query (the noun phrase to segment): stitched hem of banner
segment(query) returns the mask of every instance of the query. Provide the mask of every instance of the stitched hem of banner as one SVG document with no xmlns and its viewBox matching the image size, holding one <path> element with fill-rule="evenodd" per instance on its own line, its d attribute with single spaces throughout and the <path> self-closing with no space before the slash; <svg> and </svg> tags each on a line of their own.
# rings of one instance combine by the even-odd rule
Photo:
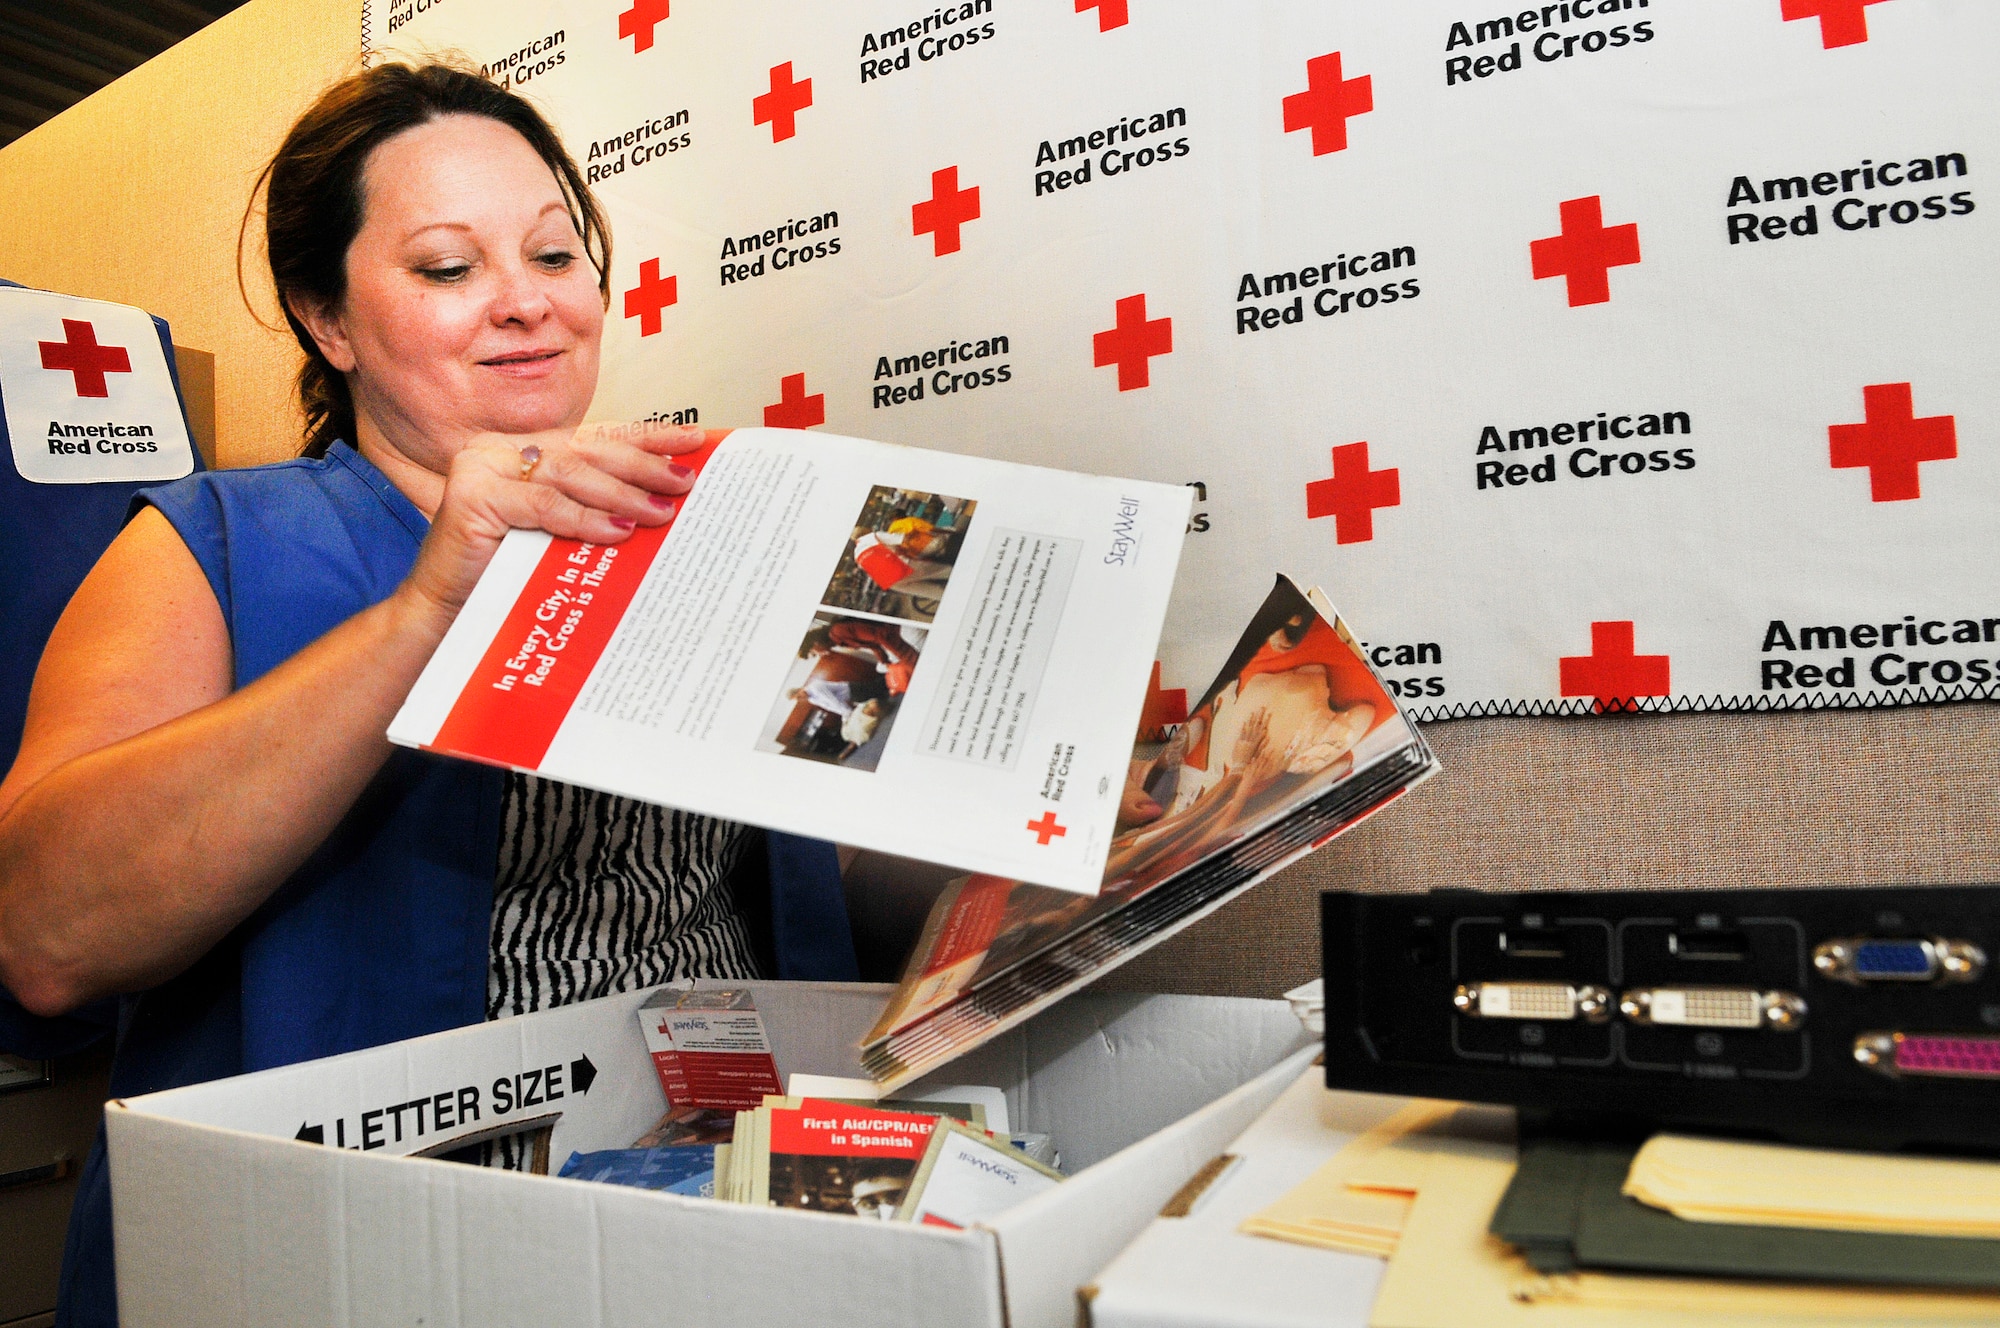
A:
<svg viewBox="0 0 2000 1328">
<path fill-rule="evenodd" d="M 1878 708 L 1980 701 L 2000 701 L 2000 683 L 1873 690 L 1864 692 L 1778 696 L 1764 694 L 1645 697 L 1602 701 L 1586 697 L 1551 700 L 1502 699 L 1437 706 L 1404 706 L 1405 713 L 1418 723 L 1468 718 L 1589 716 L 1618 713 L 1665 714 L 1708 712 L 1746 713 Z"/>
</svg>

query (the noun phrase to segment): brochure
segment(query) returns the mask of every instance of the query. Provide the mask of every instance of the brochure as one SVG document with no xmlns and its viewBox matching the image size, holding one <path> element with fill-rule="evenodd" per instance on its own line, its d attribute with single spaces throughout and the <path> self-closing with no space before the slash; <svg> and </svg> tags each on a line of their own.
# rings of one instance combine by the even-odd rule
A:
<svg viewBox="0 0 2000 1328">
<path fill-rule="evenodd" d="M 1324 597 L 1281 577 L 1192 715 L 1163 742 L 1142 741 L 1133 750 L 1101 892 L 1088 898 L 988 873 L 960 878 L 941 893 L 884 1014 L 863 1045 L 863 1068 L 889 1091 L 972 1049 L 1181 929 L 1378 810 L 1436 769 L 1433 753 L 1370 667 L 1355 637 Z"/>
<path fill-rule="evenodd" d="M 733 1201 L 893 1220 L 933 1133 L 948 1118 L 925 1112 L 895 1111 L 876 1104 L 853 1105 L 809 1099 L 779 1099 L 740 1118 L 731 1166 Z"/>
<path fill-rule="evenodd" d="M 780 1083 L 767 1032 L 749 991 L 742 989 L 684 991 L 669 987 L 657 992 L 638 1011 L 639 1023 L 670 1109 L 744 1110 L 760 1104 L 766 1095 L 780 1092 Z"/>
<path fill-rule="evenodd" d="M 1090 895 L 1105 876 L 1132 733 L 1137 729 L 1190 509 L 1190 491 L 1180 486 L 1103 478 L 809 432 L 745 428 L 710 433 L 702 450 L 678 459 L 699 474 L 671 523 L 601 547 L 524 531 L 509 534 L 388 731 L 392 742 L 496 764 L 659 804 Z"/>
<path fill-rule="evenodd" d="M 947 1122 L 934 1132 L 897 1213 L 897 1220 L 961 1230 L 987 1220 L 1063 1181 L 1062 1174 L 983 1132 Z"/>
<path fill-rule="evenodd" d="M 694 1197 L 716 1198 L 716 1145 L 685 1145 L 573 1153 L 559 1172 L 560 1177 L 646 1188 Z"/>
</svg>

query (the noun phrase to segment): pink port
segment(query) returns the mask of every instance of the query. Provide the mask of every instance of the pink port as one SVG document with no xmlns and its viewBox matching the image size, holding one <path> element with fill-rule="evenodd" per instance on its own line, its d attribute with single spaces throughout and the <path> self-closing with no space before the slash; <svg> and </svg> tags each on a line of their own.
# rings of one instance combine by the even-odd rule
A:
<svg viewBox="0 0 2000 1328">
<path fill-rule="evenodd" d="M 1921 1074 L 2000 1078 L 2000 1038 L 1903 1035 L 1896 1040 L 1895 1067 L 1902 1072 Z"/>
</svg>

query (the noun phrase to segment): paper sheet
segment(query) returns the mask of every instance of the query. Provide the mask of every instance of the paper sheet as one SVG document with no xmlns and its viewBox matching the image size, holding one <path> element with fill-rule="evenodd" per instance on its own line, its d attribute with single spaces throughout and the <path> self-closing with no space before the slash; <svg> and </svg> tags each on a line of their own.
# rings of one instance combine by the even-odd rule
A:
<svg viewBox="0 0 2000 1328">
<path fill-rule="evenodd" d="M 1247 1219 L 1240 1228 L 1244 1233 L 1347 1252 L 1387 1257 L 1393 1252 L 1431 1154 L 1410 1142 L 1429 1131 L 1448 1127 L 1460 1110 L 1457 1103 L 1420 1099 L 1362 1134 L 1276 1203 Z"/>
<path fill-rule="evenodd" d="M 1634 1158 L 1623 1192 L 1690 1221 L 1985 1238 L 2000 1236 L 2000 1163 L 1827 1150 L 1659 1134 L 1648 1141 Z"/>
</svg>

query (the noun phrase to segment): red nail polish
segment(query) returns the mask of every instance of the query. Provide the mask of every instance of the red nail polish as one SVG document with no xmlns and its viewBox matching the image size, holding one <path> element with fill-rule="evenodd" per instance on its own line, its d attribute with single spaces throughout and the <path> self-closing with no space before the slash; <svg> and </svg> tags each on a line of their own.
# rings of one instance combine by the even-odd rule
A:
<svg viewBox="0 0 2000 1328">
<path fill-rule="evenodd" d="M 677 501 L 673 498 L 665 495 L 655 493 L 648 495 L 648 499 L 651 504 L 672 514 L 677 506 Z"/>
<path fill-rule="evenodd" d="M 670 463 L 668 468 L 671 475 L 678 480 L 687 480 L 693 477 L 694 472 L 689 468 L 676 463 Z"/>
<path fill-rule="evenodd" d="M 621 530 L 630 531 L 636 529 L 636 521 L 630 518 L 618 517 L 611 517 L 610 520 L 613 525 Z"/>
</svg>

